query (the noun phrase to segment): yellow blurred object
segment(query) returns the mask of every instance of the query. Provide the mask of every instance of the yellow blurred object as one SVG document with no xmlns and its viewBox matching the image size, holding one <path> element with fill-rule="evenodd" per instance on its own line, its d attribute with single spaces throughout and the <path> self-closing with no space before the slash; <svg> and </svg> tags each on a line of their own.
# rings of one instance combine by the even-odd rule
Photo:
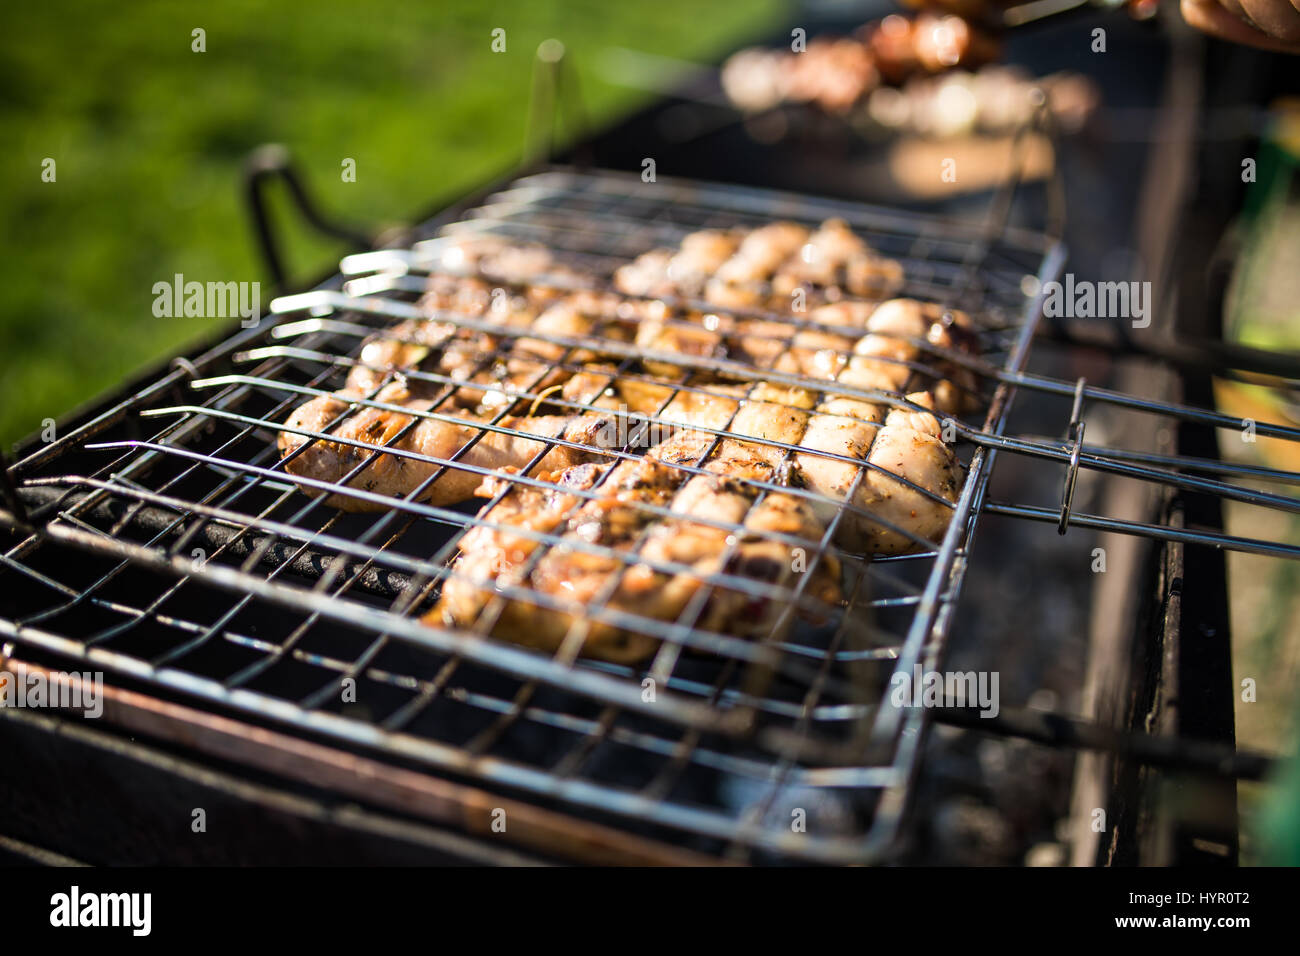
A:
<svg viewBox="0 0 1300 956">
<path fill-rule="evenodd" d="M 1275 352 L 1300 353 L 1300 271 L 1295 268 L 1300 259 L 1300 199 L 1296 187 L 1300 172 L 1300 97 L 1287 97 L 1271 103 L 1267 135 L 1258 152 L 1256 181 L 1250 181 L 1239 229 L 1242 242 L 1225 304 L 1224 337 L 1229 341 Z M 1237 418 L 1294 425 L 1300 420 L 1300 410 L 1283 388 L 1255 388 L 1247 381 L 1216 381 L 1216 399 L 1221 410 Z M 1251 452 L 1272 466 L 1300 472 L 1300 443 L 1257 436 L 1253 443 L 1230 443 L 1230 453 L 1239 458 Z M 1277 385 L 1263 377 L 1262 384 Z"/>
<path fill-rule="evenodd" d="M 1276 390 L 1257 389 L 1239 382 L 1217 379 L 1213 382 L 1217 409 L 1224 414 L 1245 420 L 1293 425 L 1297 424 L 1276 401 L 1267 400 L 1266 396 L 1276 396 Z M 1240 442 L 1244 449 L 1249 449 L 1262 463 L 1275 468 L 1300 473 L 1300 442 L 1255 435 L 1253 442 Z M 1224 442 L 1223 446 L 1226 454 L 1236 458 L 1246 457 L 1235 443 Z"/>
<path fill-rule="evenodd" d="M 1300 159 L 1300 97 L 1281 97 L 1272 106 L 1277 115 L 1274 136 L 1275 144 Z"/>
<path fill-rule="evenodd" d="M 889 152 L 888 165 L 890 177 L 910 196 L 928 199 L 991 189 L 1005 181 L 1011 171 L 1015 141 L 1013 136 L 994 137 L 972 136 L 959 139 L 937 140 L 910 138 L 899 141 Z M 1040 134 L 1028 134 L 1022 144 L 1022 181 L 1033 182 L 1048 178 L 1054 167 L 1055 157 L 1050 139 Z"/>
</svg>

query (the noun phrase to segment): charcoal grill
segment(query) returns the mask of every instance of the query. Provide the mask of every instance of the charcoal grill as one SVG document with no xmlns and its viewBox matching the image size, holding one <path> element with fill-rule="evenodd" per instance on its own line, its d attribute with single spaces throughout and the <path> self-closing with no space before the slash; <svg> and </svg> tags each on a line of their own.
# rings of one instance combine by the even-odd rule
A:
<svg viewBox="0 0 1300 956">
<path fill-rule="evenodd" d="M 886 862 L 897 853 L 931 719 L 979 724 L 967 714 L 890 706 L 890 677 L 941 668 L 976 537 L 989 520 L 1032 522 L 1295 559 L 1300 547 L 1185 524 L 1076 511 L 1073 496 L 1081 475 L 1099 475 L 1286 512 L 1300 511 L 1300 499 L 1251 487 L 1256 481 L 1295 482 L 1294 474 L 1171 450 L 1146 451 L 1087 441 L 1088 414 L 1240 432 L 1245 423 L 1207 408 L 1026 372 L 1046 285 L 1059 277 L 1066 254 L 1059 237 L 1010 224 L 1014 175 L 980 223 L 767 190 L 559 166 L 522 177 L 424 222 L 408 245 L 346 257 L 339 273 L 309 292 L 277 298 L 263 320 L 152 376 L 111 404 L 79 416 L 51 442 L 28 441 L 4 473 L 1 645 L 6 667 L 102 669 L 108 684 L 107 722 L 131 733 L 491 841 L 500 811 L 508 822 L 500 842 L 548 858 L 609 862 Z M 414 304 L 440 236 L 476 230 L 538 243 L 598 276 L 693 229 L 753 225 L 780 217 L 810 223 L 842 217 L 877 250 L 904 264 L 905 294 L 962 308 L 978 321 L 980 358 L 913 343 L 978 373 L 986 394 L 983 417 L 953 421 L 968 475 L 944 539 L 905 556 L 870 560 L 844 553 L 849 598 L 824 627 L 798 624 L 791 613 L 763 640 L 741 641 L 682 620 L 668 624 L 592 606 L 586 614 L 655 634 L 663 648 L 645 670 L 537 652 L 424 624 L 414 618 L 445 577 L 463 532 L 485 520 L 482 512 L 395 500 L 378 515 L 342 514 L 307 496 L 284 473 L 273 439 L 296 404 L 338 387 L 369 332 L 420 313 Z M 1155 738 L 1076 720 L 1007 712 L 980 728 L 1129 755 L 1142 762 L 1254 778 L 1268 760 L 1202 741 Z M 1290 389 L 1276 357 L 1226 348 L 1218 360 L 1191 357 L 1225 375 Z M 989 493 L 995 469 L 1054 468 L 1052 500 L 1002 500 Z M 1008 431 L 1016 403 L 1047 398 L 1064 404 L 1055 438 Z M 821 390 L 819 383 L 673 354 L 654 356 L 690 373 L 719 370 Z M 1258 421 L 1257 435 L 1299 441 L 1300 429 Z M 592 407 L 529 390 L 515 396 L 581 411 Z M 813 606 L 799 584 L 777 596 L 792 609 Z M 593 343 L 527 331 L 569 351 Z M 357 682 L 356 704 L 340 701 L 343 680 Z M 629 348 L 619 373 L 635 376 L 638 354 Z M 807 811 L 806 832 L 791 829 L 791 809 Z M 717 578 L 711 584 L 761 590 L 751 581 Z M 899 403 L 897 396 L 862 392 L 862 399 Z M 811 553 L 823 561 L 833 527 Z M 642 694 L 646 676 L 658 684 L 653 701 Z M 1186 353 L 1154 356 L 1184 366 Z M 474 319 L 443 318 L 474 331 Z"/>
<path fill-rule="evenodd" d="M 879 861 L 894 845 L 929 712 L 888 704 L 889 676 L 939 667 L 973 537 L 987 514 L 1295 557 L 1294 545 L 1073 512 L 1070 498 L 1080 470 L 1102 472 L 1294 512 L 1300 502 L 1231 479 L 1294 477 L 1262 469 L 1091 445 L 1084 440 L 1088 409 L 1101 405 L 1238 431 L 1244 423 L 1213 412 L 1029 374 L 1023 370 L 1046 284 L 1057 277 L 1064 253 L 1057 240 L 999 223 L 984 227 L 751 189 L 559 169 L 521 179 L 431 231 L 483 230 L 546 244 L 560 260 L 577 259 L 600 273 L 696 228 L 750 225 L 776 218 L 844 218 L 878 250 L 904 263 L 908 295 L 957 304 L 979 318 L 981 358 L 936 350 L 979 371 L 993 390 L 983 421 L 956 423 L 970 471 L 943 542 L 917 553 L 867 562 L 846 554 L 850 598 L 832 625 L 751 641 L 592 607 L 586 613 L 650 632 L 665 642 L 648 670 L 660 691 L 647 701 L 640 670 L 545 655 L 419 623 L 410 614 L 445 575 L 461 534 L 484 514 L 402 500 L 377 516 L 341 514 L 304 495 L 283 471 L 271 438 L 295 404 L 333 389 L 375 327 L 420 314 L 412 303 L 439 238 L 346 258 L 341 276 L 323 288 L 274 300 L 268 320 L 175 369 L 48 445 L 31 448 L 10 470 L 16 507 L 4 519 L 14 536 L 3 558 L 8 607 L 2 626 L 14 658 L 28 648 L 80 658 L 87 667 L 371 752 L 604 819 L 639 836 L 730 858 L 761 856 L 838 863 Z M 994 462 L 1024 455 L 1058 465 L 1063 498 L 1051 504 L 991 500 L 985 492 Z M 1057 442 L 1003 433 L 1010 404 L 1033 393 L 1066 396 L 1074 407 Z M 355 679 L 370 712 L 336 706 L 342 679 Z M 809 832 L 792 832 L 786 809 L 802 800 L 815 809 Z M 685 371 L 716 368 L 718 360 L 663 354 Z M 1300 430 L 1259 422 L 1259 435 L 1297 440 Z M 793 606 L 809 600 L 797 585 L 779 597 Z M 640 763 L 636 782 L 608 769 Z M 762 592 L 764 587 L 740 579 L 715 582 Z M 816 388 L 816 382 L 774 374 L 774 380 Z M 593 343 L 556 337 L 554 343 L 570 349 Z M 630 349 L 621 371 L 636 375 Z M 556 400 L 529 390 L 520 399 Z"/>
</svg>

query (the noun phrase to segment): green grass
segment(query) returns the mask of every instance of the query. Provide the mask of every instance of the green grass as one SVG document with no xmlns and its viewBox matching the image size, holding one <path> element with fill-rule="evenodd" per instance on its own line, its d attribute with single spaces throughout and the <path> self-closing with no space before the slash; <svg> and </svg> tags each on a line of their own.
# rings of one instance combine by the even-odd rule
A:
<svg viewBox="0 0 1300 956">
<path fill-rule="evenodd" d="M 119 381 L 134 369 L 178 351 L 225 319 L 155 319 L 152 286 L 178 272 L 195 281 L 265 280 L 238 192 L 240 165 L 251 148 L 270 140 L 288 145 L 323 206 L 340 218 L 370 227 L 396 222 L 440 199 L 449 199 L 508 167 L 520 157 L 534 50 L 550 35 L 563 40 L 578 67 L 584 102 L 593 120 L 604 121 L 636 105 L 641 94 L 604 83 L 594 66 L 603 47 L 619 45 L 686 59 L 709 59 L 780 22 L 780 0 L 755 0 L 707 7 L 686 0 L 487 3 L 464 0 L 256 4 L 236 1 L 204 6 L 150 1 L 102 6 L 61 2 L 14 5 L 0 49 L 0 121 L 7 135 L 0 166 L 8 200 L 2 208 L 9 249 L 0 268 L 0 441 L 3 447 Z M 320 274 L 343 250 L 289 227 L 288 263 L 299 281 Z M 491 52 L 491 30 L 506 29 L 507 52 Z M 206 53 L 191 52 L 191 30 L 206 30 Z M 341 181 L 343 158 L 356 159 L 356 183 Z M 57 182 L 41 182 L 42 160 L 56 160 Z"/>
</svg>

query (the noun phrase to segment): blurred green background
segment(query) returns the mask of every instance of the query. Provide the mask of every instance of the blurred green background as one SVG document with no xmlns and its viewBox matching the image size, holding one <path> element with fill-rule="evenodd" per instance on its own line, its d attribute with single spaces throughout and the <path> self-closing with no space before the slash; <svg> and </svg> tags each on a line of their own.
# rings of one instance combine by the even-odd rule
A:
<svg viewBox="0 0 1300 956">
<path fill-rule="evenodd" d="M 591 119 L 604 122 L 636 105 L 642 94 L 603 82 L 595 66 L 604 47 L 623 46 L 679 58 L 711 60 L 780 23 L 781 0 L 746 0 L 707 7 L 685 0 L 484 3 L 479 0 L 259 3 L 242 0 L 202 6 L 155 1 L 99 6 L 58 1 L 10 6 L 0 47 L 0 126 L 7 136 L 0 163 L 8 201 L 2 206 L 9 253 L 0 265 L 5 292 L 0 310 L 0 447 L 4 447 L 152 361 L 174 354 L 227 319 L 154 318 L 152 285 L 182 272 L 188 281 L 266 281 L 238 191 L 241 162 L 252 148 L 269 140 L 287 144 L 324 209 L 338 218 L 369 227 L 402 220 L 507 170 L 521 155 L 534 51 L 545 37 L 562 39 L 578 68 L 583 101 Z M 328 270 L 344 248 L 313 238 L 284 214 L 288 264 L 299 282 Z M 356 160 L 356 183 L 344 183 L 340 174 L 345 156 Z M 191 52 L 193 29 L 206 30 L 206 53 Z M 506 30 L 506 53 L 490 50 L 494 28 Z M 56 160 L 56 182 L 41 181 L 42 161 Z"/>
</svg>

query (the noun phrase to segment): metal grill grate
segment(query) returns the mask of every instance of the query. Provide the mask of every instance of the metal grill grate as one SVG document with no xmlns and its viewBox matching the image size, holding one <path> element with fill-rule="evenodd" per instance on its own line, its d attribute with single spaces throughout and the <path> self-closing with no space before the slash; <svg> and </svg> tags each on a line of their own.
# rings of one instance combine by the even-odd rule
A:
<svg viewBox="0 0 1300 956">
<path fill-rule="evenodd" d="M 273 318 L 181 366 L 59 440 L 33 450 L 14 467 L 13 515 L 0 517 L 15 533 L 0 572 L 7 593 L 0 632 L 23 644 L 84 657 L 96 666 L 574 811 L 594 812 L 626 829 L 731 858 L 758 853 L 825 863 L 879 860 L 891 848 L 913 777 L 927 711 L 889 706 L 889 678 L 940 660 L 966 567 L 966 555 L 981 514 L 999 514 L 1300 557 L 1300 548 L 1071 512 L 1072 489 L 1081 469 L 1170 485 L 1276 509 L 1300 510 L 1300 501 L 1244 486 L 1243 480 L 1296 480 L 1294 475 L 1084 444 L 1084 409 L 1093 404 L 1238 429 L 1241 423 L 1210 412 L 1039 377 L 1023 371 L 1040 308 L 1037 295 L 1057 275 L 1064 255 L 1051 238 L 1005 226 L 1005 207 L 982 226 L 740 188 L 561 170 L 524 178 L 452 222 L 430 223 L 429 239 L 410 248 L 349 256 L 342 270 L 353 278 L 274 302 Z M 954 422 L 968 473 L 945 538 L 910 555 L 867 560 L 820 541 L 788 541 L 809 549 L 813 563 L 834 553 L 845 569 L 843 607 L 825 608 L 805 588 L 810 574 L 793 587 L 774 589 L 734 574 L 706 578 L 709 585 L 775 599 L 790 609 L 762 640 L 744 640 L 696 626 L 697 601 L 676 622 L 598 605 L 586 610 L 588 620 L 609 620 L 664 642 L 647 668 L 541 654 L 490 638 L 479 639 L 417 620 L 446 575 L 465 530 L 490 521 L 487 508 L 420 504 L 409 494 L 404 501 L 338 485 L 318 489 L 365 497 L 386 509 L 372 514 L 343 513 L 309 497 L 289 478 L 273 442 L 287 415 L 307 398 L 335 390 L 357 362 L 363 337 L 396 321 L 425 315 L 414 304 L 437 244 L 434 231 L 484 231 L 544 244 L 562 261 L 606 277 L 632 258 L 692 230 L 759 225 L 780 217 L 810 224 L 844 218 L 877 251 L 903 263 L 906 286 L 899 294 L 959 307 L 977 320 L 982 353 L 977 358 L 914 342 L 944 360 L 971 367 L 987 388 L 983 420 Z M 995 457 L 1022 456 L 1061 465 L 1064 490 L 1061 508 L 985 497 Z M 682 369 L 678 390 L 707 390 L 700 372 L 825 390 L 826 383 L 673 353 L 652 355 L 604 340 L 600 350 L 620 361 L 617 374 L 636 379 L 638 360 L 650 357 Z M 1027 391 L 1075 398 L 1065 442 L 1003 434 L 1016 393 Z M 578 412 L 603 410 L 532 387 L 512 396 Z M 558 367 L 574 368 L 573 352 L 592 340 L 520 331 L 564 349 Z M 791 832 L 789 807 L 801 806 L 814 818 L 807 832 Z M 1257 424 L 1259 435 L 1300 439 L 1296 429 Z M 894 406 L 907 403 L 895 395 L 863 392 L 854 397 Z M 357 702 L 340 701 L 340 681 L 358 681 Z M 445 317 L 470 330 L 503 331 L 462 316 Z M 823 614 L 819 627 L 795 619 L 794 609 Z M 430 383 L 463 388 L 463 382 L 422 371 Z M 504 413 L 482 429 L 511 432 Z M 427 458 L 428 464 L 474 470 L 466 463 Z M 437 404 L 416 418 L 448 419 Z M 608 450 L 611 458 L 633 456 L 628 448 Z M 644 678 L 654 679 L 655 696 L 644 694 Z"/>
</svg>

